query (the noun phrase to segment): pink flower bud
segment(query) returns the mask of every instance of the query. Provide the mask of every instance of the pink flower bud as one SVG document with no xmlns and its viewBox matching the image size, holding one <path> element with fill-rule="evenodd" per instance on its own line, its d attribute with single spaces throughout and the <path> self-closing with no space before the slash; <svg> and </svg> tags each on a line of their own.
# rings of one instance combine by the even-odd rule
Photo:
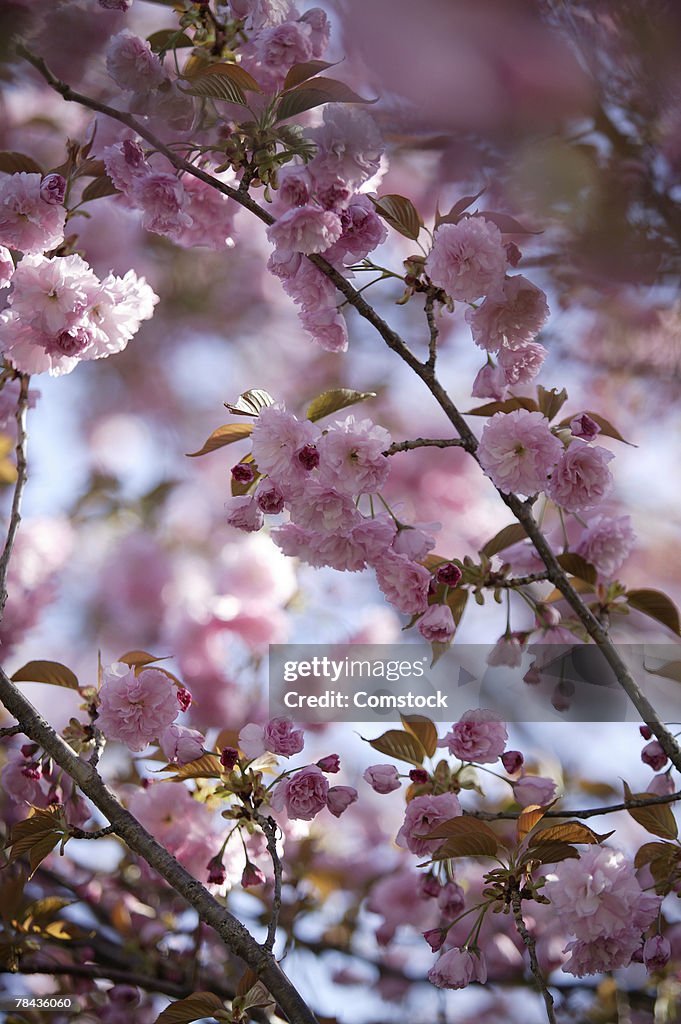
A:
<svg viewBox="0 0 681 1024">
<path fill-rule="evenodd" d="M 353 787 L 343 786 L 336 786 L 329 789 L 327 797 L 327 806 L 332 815 L 339 818 L 350 805 L 358 800 L 358 793 Z"/>
<path fill-rule="evenodd" d="M 315 445 L 311 444 L 306 444 L 296 453 L 298 460 L 306 471 L 311 471 L 318 467 L 320 462 L 320 455 Z"/>
<path fill-rule="evenodd" d="M 338 773 L 340 770 L 340 759 L 338 754 L 331 754 L 321 759 L 317 762 L 317 766 L 325 773 Z"/>
<path fill-rule="evenodd" d="M 193 698 L 191 692 L 184 687 L 180 687 L 177 691 L 177 699 L 181 709 L 184 713 L 188 710 L 192 703 Z"/>
<path fill-rule="evenodd" d="M 223 885 L 226 880 L 226 874 L 224 866 L 220 858 L 217 856 L 210 860 L 206 867 L 208 871 L 208 884 Z"/>
<path fill-rule="evenodd" d="M 245 888 L 263 885 L 267 882 L 264 873 L 254 864 L 248 861 L 242 875 L 241 882 L 242 887 Z"/>
<path fill-rule="evenodd" d="M 436 571 L 436 577 L 439 582 L 451 587 L 457 586 L 462 577 L 462 571 L 452 561 L 438 567 Z"/>
<path fill-rule="evenodd" d="M 240 462 L 232 467 L 231 472 L 231 476 L 237 483 L 248 484 L 252 482 L 255 478 L 255 472 L 251 463 Z"/>
<path fill-rule="evenodd" d="M 39 748 L 37 744 L 32 743 L 28 743 L 21 746 L 21 752 L 24 757 L 29 759 L 33 757 Z"/>
<path fill-rule="evenodd" d="M 429 776 L 427 770 L 420 768 L 410 770 L 409 777 L 414 784 L 424 784 L 428 782 Z"/>
<path fill-rule="evenodd" d="M 648 971 L 650 972 L 661 970 L 669 962 L 671 955 L 671 946 L 668 940 L 658 934 L 646 940 L 643 949 L 643 960 Z"/>
<path fill-rule="evenodd" d="M 520 751 L 512 750 L 502 754 L 501 759 L 504 769 L 510 774 L 515 774 L 522 766 L 524 762 L 523 754 Z"/>
<path fill-rule="evenodd" d="M 652 737 L 652 731 L 647 725 L 643 725 L 639 727 L 640 736 L 646 740 L 650 740 Z"/>
<path fill-rule="evenodd" d="M 440 892 L 441 887 L 438 880 L 434 875 L 427 875 L 421 876 L 419 884 L 419 890 L 422 898 L 437 898 Z"/>
<path fill-rule="evenodd" d="M 62 205 L 64 201 L 66 188 L 66 179 L 60 174 L 52 173 L 45 176 L 42 180 L 40 186 L 40 195 L 43 201 L 51 205 Z"/>
<path fill-rule="evenodd" d="M 653 740 L 645 746 L 641 752 L 641 759 L 644 763 L 649 765 L 654 771 L 658 771 L 664 767 L 668 762 L 668 758 L 661 745 L 657 740 Z"/>
<path fill-rule="evenodd" d="M 227 771 L 233 770 L 238 760 L 239 755 L 237 749 L 228 746 L 222 749 L 220 757 L 220 762 Z"/>
<path fill-rule="evenodd" d="M 515 242 L 510 242 L 505 245 L 507 261 L 511 267 L 516 268 L 522 258 L 522 252 Z"/>
<path fill-rule="evenodd" d="M 572 419 L 569 425 L 572 434 L 576 437 L 587 441 L 591 441 L 600 434 L 601 428 L 588 413 L 583 413 Z"/>
<path fill-rule="evenodd" d="M 442 929 L 438 928 L 433 928 L 422 933 L 424 938 L 430 946 L 432 951 L 436 952 L 440 950 L 443 944 L 445 936 Z"/>
<path fill-rule="evenodd" d="M 285 502 L 284 496 L 277 486 L 269 480 L 264 480 L 259 485 L 256 492 L 256 499 L 258 506 L 264 513 L 274 515 L 278 514 L 283 510 Z"/>
<path fill-rule="evenodd" d="M 363 774 L 363 777 L 375 791 L 380 794 L 386 794 L 400 788 L 400 782 L 397 770 L 394 765 L 384 764 L 380 764 L 368 767 Z"/>
</svg>

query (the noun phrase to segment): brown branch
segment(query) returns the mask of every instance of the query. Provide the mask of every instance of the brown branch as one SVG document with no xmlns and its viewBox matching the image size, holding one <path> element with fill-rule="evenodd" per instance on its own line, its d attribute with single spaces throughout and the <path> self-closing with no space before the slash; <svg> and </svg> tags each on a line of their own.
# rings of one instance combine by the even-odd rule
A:
<svg viewBox="0 0 681 1024">
<path fill-rule="evenodd" d="M 424 438 L 418 438 L 411 440 L 407 440 L 399 442 L 395 442 L 382 454 L 386 456 L 391 456 L 398 453 L 425 447 L 431 447 L 443 449 L 453 447 L 463 447 L 463 442 L 458 438 L 447 439 L 443 438 L 432 439 Z"/>
<path fill-rule="evenodd" d="M 58 735 L 1 669 L 0 672 L 0 699 L 6 708 L 23 726 L 23 730 L 29 738 L 38 743 L 73 780 L 111 824 L 114 834 L 118 836 L 195 909 L 202 920 L 218 934 L 227 947 L 251 967 L 281 1007 L 291 1024 L 317 1024 L 315 1016 L 295 987 L 281 970 L 271 953 L 258 944 L 241 922 L 228 911 L 161 845 L 151 835 L 132 814 L 121 805 L 93 767 L 77 756 L 70 746 Z"/>
<path fill-rule="evenodd" d="M 106 837 L 115 834 L 114 826 L 110 825 L 93 831 L 86 831 L 74 826 L 69 826 L 69 831 L 71 838 L 89 840 L 94 840 Z"/>
<path fill-rule="evenodd" d="M 534 939 L 528 930 L 522 914 L 521 895 L 517 888 L 513 888 L 511 892 L 511 904 L 514 918 L 518 932 L 528 952 L 530 968 L 539 990 L 543 998 L 549 1024 L 556 1024 L 554 1009 L 553 998 L 548 988 L 538 963 Z"/>
<path fill-rule="evenodd" d="M 13 736 L 22 733 L 23 729 L 21 725 L 15 725 L 0 729 L 0 738 L 4 738 Z"/>
<path fill-rule="evenodd" d="M 268 931 L 263 947 L 271 952 L 274 946 L 280 916 L 283 874 L 281 861 L 277 849 L 276 842 L 277 824 L 272 817 L 256 814 L 256 820 L 264 832 L 267 842 L 267 848 L 272 862 L 274 875 L 274 886 L 271 917 L 268 926 Z"/>
<path fill-rule="evenodd" d="M 6 540 L 0 560 L 0 622 L 2 619 L 8 596 L 7 583 L 9 563 L 21 518 L 21 508 L 23 495 L 27 480 L 27 444 L 26 417 L 28 405 L 29 376 L 21 374 L 20 379 L 20 390 L 15 415 L 17 427 L 16 455 L 17 459 L 17 477 L 14 489 L 10 518 Z"/>
<path fill-rule="evenodd" d="M 617 804 L 594 808 L 581 809 L 551 810 L 545 812 L 544 818 L 588 818 L 636 808 L 667 804 L 681 800 L 681 791 L 672 794 L 653 796 L 649 798 L 632 798 Z M 468 810 L 463 812 L 465 815 L 488 821 L 501 820 L 517 820 L 523 812 L 519 811 L 510 811 L 490 812 L 475 810 Z"/>
</svg>

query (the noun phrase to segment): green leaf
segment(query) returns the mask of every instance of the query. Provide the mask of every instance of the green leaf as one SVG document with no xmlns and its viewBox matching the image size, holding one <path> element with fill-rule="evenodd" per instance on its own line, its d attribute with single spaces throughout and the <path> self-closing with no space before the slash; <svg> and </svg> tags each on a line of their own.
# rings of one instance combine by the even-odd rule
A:
<svg viewBox="0 0 681 1024">
<path fill-rule="evenodd" d="M 433 757 L 437 748 L 438 736 L 437 729 L 431 720 L 424 716 L 418 715 L 414 715 L 406 716 L 401 714 L 400 717 L 405 730 L 415 736 L 424 748 L 425 752 L 428 757 Z"/>
<path fill-rule="evenodd" d="M 464 415 L 488 416 L 500 412 L 506 413 L 520 409 L 524 409 L 528 411 L 539 411 L 539 407 L 536 401 L 530 398 L 522 397 L 512 397 L 503 401 L 493 401 L 467 411 Z"/>
<path fill-rule="evenodd" d="M 387 223 L 402 235 L 412 240 L 417 240 L 423 223 L 421 218 L 415 206 L 408 198 L 395 194 L 383 195 L 379 200 L 372 200 L 376 211 Z"/>
<path fill-rule="evenodd" d="M 537 398 L 540 410 L 550 422 L 558 413 L 568 398 L 568 393 L 564 387 L 560 392 L 555 388 L 548 390 L 539 384 L 537 387 Z"/>
<path fill-rule="evenodd" d="M 170 49 L 175 49 L 193 47 L 194 43 L 188 35 L 175 29 L 168 28 L 156 31 L 146 38 L 155 54 L 156 53 Z"/>
<path fill-rule="evenodd" d="M 18 858 L 27 854 L 29 859 L 30 871 L 28 878 L 30 879 L 39 865 L 49 854 L 61 840 L 68 837 L 64 822 L 62 807 L 56 810 L 48 809 L 32 809 L 33 813 L 27 818 L 15 824 L 12 829 L 6 845 L 11 848 L 9 863 L 13 863 Z"/>
<path fill-rule="evenodd" d="M 673 812 L 668 804 L 658 804 L 649 806 L 628 808 L 628 814 L 647 831 L 652 834 L 668 840 L 676 840 L 678 836 L 678 827 Z M 632 799 L 650 799 L 651 793 L 632 794 L 628 784 L 624 781 L 624 798 L 627 803 Z"/>
<path fill-rule="evenodd" d="M 396 730 L 390 730 L 374 740 L 368 740 L 370 746 L 377 751 L 393 758 L 413 764 L 418 767 L 422 764 L 426 752 L 421 742 L 413 733 Z"/>
<path fill-rule="evenodd" d="M 163 656 L 159 657 L 142 650 L 132 650 L 120 656 L 117 660 L 132 667 L 142 667 L 162 661 L 167 659 L 171 656 Z"/>
<path fill-rule="evenodd" d="M 165 1008 L 157 1018 L 155 1024 L 191 1024 L 204 1018 L 215 1018 L 215 1012 L 224 1010 L 224 1003 L 218 996 L 210 992 L 196 992 L 190 996 L 176 1001 Z"/>
<path fill-rule="evenodd" d="M 660 591 L 651 589 L 636 589 L 626 592 L 626 597 L 630 606 L 662 624 L 679 636 L 681 630 L 678 608 L 667 595 Z"/>
<path fill-rule="evenodd" d="M 199 758 L 183 765 L 169 764 L 159 770 L 164 772 L 171 771 L 175 774 L 167 781 L 183 781 L 188 779 L 205 778 L 220 778 L 224 773 L 224 769 L 218 757 L 212 754 L 206 754 Z"/>
<path fill-rule="evenodd" d="M 275 399 L 266 391 L 261 389 L 250 389 L 241 394 L 236 403 L 232 404 L 224 403 L 229 412 L 236 415 L 243 414 L 255 417 L 258 416 L 261 410 L 275 403 Z"/>
<path fill-rule="evenodd" d="M 463 213 L 486 191 L 486 186 L 474 195 L 468 195 L 463 197 L 455 203 L 447 214 L 441 215 L 436 209 L 435 224 L 436 229 L 442 224 L 451 223 L 455 224 L 459 222 Z"/>
<path fill-rule="evenodd" d="M 483 218 L 495 224 L 502 233 L 517 234 L 539 234 L 543 233 L 542 231 L 525 227 L 521 223 L 511 216 L 507 214 L 493 211 L 480 211 L 472 215 Z"/>
<path fill-rule="evenodd" d="M 244 93 L 250 91 L 262 94 L 262 89 L 251 75 L 237 64 L 219 63 L 201 67 L 191 76 L 184 75 L 184 81 L 189 83 L 188 87 L 182 88 L 183 92 L 196 96 L 218 99 L 245 106 L 247 102 Z"/>
<path fill-rule="evenodd" d="M 521 859 L 521 863 L 526 863 L 530 861 L 535 861 L 542 864 L 556 863 L 566 859 L 579 859 L 578 851 L 567 843 L 553 840 L 555 841 L 539 842 L 525 853 Z"/>
<path fill-rule="evenodd" d="M 527 539 L 527 534 L 523 526 L 519 523 L 513 523 L 503 528 L 480 549 L 480 553 L 490 558 L 494 555 L 517 543 Z"/>
<path fill-rule="evenodd" d="M 532 845 L 553 841 L 591 845 L 599 844 L 613 834 L 614 830 L 604 834 L 598 834 L 584 824 L 578 821 L 570 821 L 562 823 L 543 827 L 536 832 L 532 838 Z"/>
<path fill-rule="evenodd" d="M 565 552 L 557 556 L 557 560 L 560 565 L 565 571 L 589 584 L 594 585 L 597 580 L 597 570 L 581 556 L 573 552 Z"/>
<path fill-rule="evenodd" d="M 201 449 L 191 453 L 187 453 L 188 457 L 197 457 L 214 451 L 238 441 L 245 439 L 252 433 L 253 425 L 249 423 L 238 423 L 224 425 L 216 429 L 205 442 Z"/>
<path fill-rule="evenodd" d="M 94 178 L 84 189 L 81 196 L 81 202 L 85 202 L 118 194 L 119 192 L 108 175 L 106 174 Z"/>
<path fill-rule="evenodd" d="M 285 92 L 305 82 L 331 67 L 336 65 L 332 63 L 320 60 L 313 60 L 292 65 L 285 78 L 282 91 Z"/>
<path fill-rule="evenodd" d="M 35 660 L 27 663 L 15 672 L 10 679 L 15 682 L 34 682 L 60 686 L 77 690 L 79 686 L 78 678 L 69 668 L 60 663 L 46 660 Z"/>
<path fill-rule="evenodd" d="M 283 94 L 277 108 L 276 117 L 277 121 L 282 121 L 316 107 L 330 102 L 353 103 L 373 103 L 378 100 L 367 100 L 358 95 L 344 83 L 334 79 L 322 78 L 305 82 Z"/>
<path fill-rule="evenodd" d="M 11 174 L 23 172 L 30 173 L 38 173 L 42 176 L 44 172 L 39 164 L 31 157 L 22 153 L 11 151 L 2 151 L 0 154 L 0 172 Z"/>
<path fill-rule="evenodd" d="M 310 421 L 316 421 L 343 409 L 376 396 L 376 392 L 362 392 L 344 388 L 327 390 L 311 401 L 307 408 L 305 415 Z"/>
<path fill-rule="evenodd" d="M 607 419 L 600 415 L 587 410 L 586 415 L 595 421 L 601 429 L 601 433 L 605 436 L 612 438 L 633 447 L 639 447 L 626 439 L 621 434 Z M 557 425 L 561 428 L 568 427 L 574 416 L 568 416 Z"/>
<path fill-rule="evenodd" d="M 444 842 L 433 855 L 433 859 L 438 861 L 458 857 L 481 856 L 494 857 L 498 849 L 499 843 L 496 835 L 490 827 L 483 822 L 473 818 L 465 817 L 458 817 L 443 823 L 423 838 L 446 838 Z"/>
</svg>

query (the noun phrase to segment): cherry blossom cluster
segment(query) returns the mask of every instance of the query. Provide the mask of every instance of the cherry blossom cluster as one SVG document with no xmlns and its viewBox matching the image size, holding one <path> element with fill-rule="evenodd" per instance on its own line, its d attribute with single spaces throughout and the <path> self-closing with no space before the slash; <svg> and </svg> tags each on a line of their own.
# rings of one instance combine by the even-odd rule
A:
<svg viewBox="0 0 681 1024">
<path fill-rule="evenodd" d="M 233 220 L 236 208 L 233 201 L 215 188 L 190 174 L 180 177 L 170 163 L 162 156 L 155 156 L 153 165 L 148 161 L 138 139 L 128 138 L 104 150 L 103 156 L 107 172 L 121 194 L 117 201 L 141 212 L 143 227 L 147 230 L 166 237 L 176 244 L 187 248 L 201 246 L 220 251 L 232 245 Z M 212 176 L 223 182 L 232 182 L 234 175 L 230 172 Z"/>
<path fill-rule="evenodd" d="M 432 247 L 425 264 L 425 270 L 433 284 L 442 289 L 449 298 L 469 305 L 466 317 L 476 344 L 488 353 L 488 361 L 479 372 L 473 384 L 473 397 L 503 399 L 508 386 L 529 383 L 538 375 L 547 352 L 535 339 L 548 319 L 549 309 L 544 292 L 522 275 L 509 276 L 506 270 L 517 265 L 521 254 L 513 243 L 505 244 L 499 227 L 483 215 L 465 216 L 454 224 L 445 222 L 436 229 Z M 497 355 L 497 364 L 493 361 L 492 354 Z"/>
<path fill-rule="evenodd" d="M 670 943 L 662 935 L 646 935 L 660 913 L 661 897 L 647 890 L 622 851 L 594 844 L 579 854 L 542 867 L 535 894 L 539 899 L 532 912 L 539 939 L 549 944 L 540 947 L 540 961 L 548 971 L 558 967 L 579 977 L 626 967 L 634 960 L 644 961 L 649 971 L 660 970 L 670 958 Z M 495 948 L 500 930 L 506 931 L 508 918 L 497 917 L 493 926 L 485 922 L 491 889 L 476 907 L 475 900 L 482 895 L 478 881 L 467 894 L 449 869 L 443 873 L 435 860 L 426 863 L 427 873 L 420 876 L 403 867 L 373 886 L 366 907 L 384 918 L 375 935 L 381 945 L 390 942 L 398 925 L 407 920 L 415 927 L 425 927 L 424 938 L 439 958 L 427 976 L 436 987 L 458 989 L 503 971 L 509 957 Z M 556 799 L 556 785 L 551 779 L 520 773 L 525 758 L 519 750 L 506 750 L 508 736 L 504 722 L 493 711 L 477 709 L 466 712 L 437 744 L 462 762 L 457 770 L 440 761 L 432 773 L 421 767 L 412 768 L 406 777 L 411 782 L 405 815 L 395 843 L 420 858 L 432 858 L 442 844 L 444 832 L 429 838 L 429 833 L 462 816 L 460 773 L 474 765 L 489 765 L 501 760 L 504 770 L 517 779 L 507 779 L 518 807 L 538 811 Z M 400 788 L 402 778 L 393 764 L 376 764 L 365 770 L 364 778 L 376 793 L 387 794 Z M 551 952 L 552 944 L 566 936 L 574 936 L 564 948 L 562 958 Z M 515 956 L 518 939 L 511 926 L 507 937 Z M 550 906 L 553 915 L 545 920 L 544 908 Z M 664 766 L 643 756 L 655 768 Z M 476 912 L 472 926 L 464 921 Z"/>
<path fill-rule="evenodd" d="M 357 420 L 353 414 L 323 430 L 313 422 L 301 420 L 277 403 L 260 410 L 251 434 L 253 462 L 242 461 L 232 469 L 233 478 L 244 485 L 256 480 L 256 472 L 262 475 L 253 493 L 234 497 L 227 502 L 227 520 L 232 526 L 251 532 L 263 528 L 265 514 L 276 515 L 288 510 L 290 521 L 272 528 L 271 537 L 286 555 L 299 558 L 313 566 L 356 572 L 370 567 L 375 570 L 377 583 L 391 605 L 404 614 L 420 616 L 419 629 L 427 640 L 447 642 L 455 632 L 451 609 L 444 603 L 429 604 L 429 597 L 438 584 L 455 585 L 461 578 L 460 570 L 452 562 L 440 565 L 435 576 L 420 562 L 436 543 L 430 534 L 437 523 L 426 527 L 401 524 L 392 513 L 375 511 L 373 496 L 379 495 L 388 478 L 390 465 L 386 452 L 392 442 L 388 431 L 367 419 Z M 362 513 L 359 506 L 362 497 L 369 503 L 369 515 Z"/>
<path fill-rule="evenodd" d="M 299 307 L 301 324 L 319 345 L 330 351 L 338 352 L 347 349 L 347 328 L 339 311 L 336 286 L 304 256 L 318 253 L 339 271 L 365 258 L 387 238 L 387 230 L 368 197 L 359 190 L 369 188 L 368 182 L 379 171 L 383 149 L 381 138 L 371 117 L 363 111 L 338 104 L 327 104 L 324 108 L 322 125 L 307 132 L 317 147 L 316 155 L 306 165 L 294 164 L 281 170 L 274 208 L 278 219 L 267 231 L 275 249 L 268 262 L 269 270 L 281 279 L 284 289 Z"/>
</svg>

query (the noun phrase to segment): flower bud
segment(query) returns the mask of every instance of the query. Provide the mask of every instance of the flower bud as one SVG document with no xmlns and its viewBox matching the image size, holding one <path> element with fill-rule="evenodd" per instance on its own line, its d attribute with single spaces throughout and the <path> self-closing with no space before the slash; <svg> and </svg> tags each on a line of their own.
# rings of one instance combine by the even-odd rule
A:
<svg viewBox="0 0 681 1024">
<path fill-rule="evenodd" d="M 414 768 L 409 773 L 409 777 L 414 784 L 424 784 L 428 782 L 429 776 L 427 771 L 422 768 Z"/>
<path fill-rule="evenodd" d="M 297 453 L 297 458 L 305 470 L 311 471 L 319 466 L 320 456 L 316 446 L 312 444 L 305 444 Z"/>
<path fill-rule="evenodd" d="M 340 771 L 340 759 L 338 754 L 331 754 L 321 759 L 317 762 L 317 766 L 325 773 L 336 773 Z"/>
<path fill-rule="evenodd" d="M 263 885 L 267 882 L 264 873 L 255 865 L 252 862 L 248 861 L 242 875 L 241 884 L 243 888 L 253 887 Z"/>
<path fill-rule="evenodd" d="M 177 699 L 181 709 L 184 713 L 188 710 L 192 703 L 193 698 L 191 692 L 184 687 L 180 687 L 177 691 Z"/>
<path fill-rule="evenodd" d="M 208 884 L 223 885 L 226 880 L 226 873 L 220 855 L 217 855 L 212 858 L 206 866 L 208 873 Z"/>
<path fill-rule="evenodd" d="M 524 762 L 524 755 L 519 751 L 515 750 L 511 750 L 501 754 L 501 759 L 504 769 L 510 774 L 515 774 L 522 766 Z"/>
<path fill-rule="evenodd" d="M 640 736 L 646 740 L 650 740 L 652 737 L 652 731 L 647 725 L 643 725 L 639 727 Z"/>
<path fill-rule="evenodd" d="M 60 174 L 52 173 L 47 175 L 42 179 L 40 187 L 40 197 L 47 203 L 51 205 L 62 205 L 64 201 L 66 188 L 66 179 Z"/>
<path fill-rule="evenodd" d="M 457 586 L 462 577 L 462 573 L 458 566 L 451 562 L 448 562 L 438 567 L 436 571 L 436 577 L 438 582 L 453 587 Z"/>
<path fill-rule="evenodd" d="M 242 484 L 250 484 L 255 478 L 255 471 L 251 463 L 241 462 L 233 466 L 231 470 L 231 475 L 235 482 Z"/>
<path fill-rule="evenodd" d="M 641 752 L 641 760 L 655 771 L 662 769 L 668 763 L 668 758 L 661 745 L 657 740 L 653 740 L 645 746 Z"/>
<path fill-rule="evenodd" d="M 436 952 L 440 950 L 443 944 L 445 936 L 442 929 L 438 928 L 434 928 L 422 933 L 425 939 L 431 947 L 432 952 Z"/>
<path fill-rule="evenodd" d="M 650 972 L 661 970 L 669 962 L 671 955 L 671 946 L 668 940 L 658 934 L 646 940 L 643 949 L 643 960 L 648 971 Z"/>
<path fill-rule="evenodd" d="M 232 771 L 237 763 L 239 755 L 238 750 L 233 747 L 228 746 L 222 749 L 220 757 L 220 762 L 227 771 Z"/>
</svg>

